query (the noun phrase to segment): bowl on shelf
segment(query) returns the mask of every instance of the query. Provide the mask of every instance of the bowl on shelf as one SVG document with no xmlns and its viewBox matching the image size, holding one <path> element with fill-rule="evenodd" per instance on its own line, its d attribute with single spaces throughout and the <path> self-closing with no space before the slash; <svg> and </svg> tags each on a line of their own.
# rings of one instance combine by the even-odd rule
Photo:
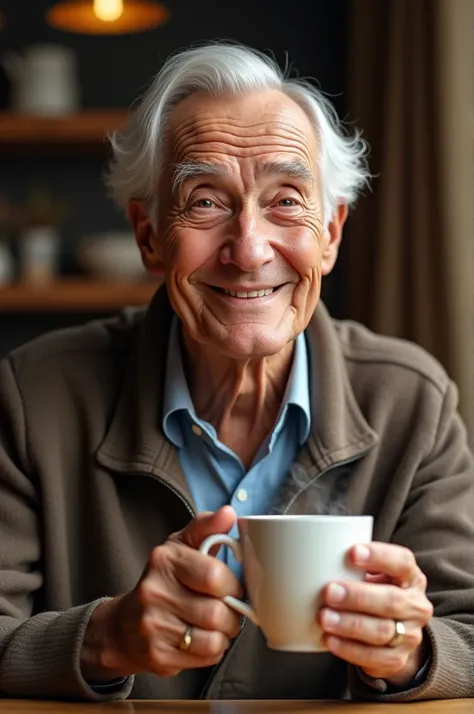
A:
<svg viewBox="0 0 474 714">
<path fill-rule="evenodd" d="M 109 281 L 136 281 L 146 279 L 147 273 L 141 261 L 141 256 L 132 232 L 111 231 L 85 236 L 79 243 L 77 254 L 77 259 L 80 266 L 86 273 L 92 275 L 97 279 Z"/>
</svg>

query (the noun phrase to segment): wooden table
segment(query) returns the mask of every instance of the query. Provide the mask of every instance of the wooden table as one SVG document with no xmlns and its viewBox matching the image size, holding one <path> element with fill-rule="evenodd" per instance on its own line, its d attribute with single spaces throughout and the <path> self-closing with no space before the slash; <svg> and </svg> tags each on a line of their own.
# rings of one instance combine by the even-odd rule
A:
<svg viewBox="0 0 474 714">
<path fill-rule="evenodd" d="M 97 703 L 71 703 L 0 699 L 0 714 L 30 714 L 38 712 L 45 714 L 256 714 L 468 714 L 474 714 L 474 699 L 443 700 L 400 704 L 385 704 L 352 702 L 294 701 L 200 701 L 194 702 L 129 700 L 119 702 Z"/>
</svg>

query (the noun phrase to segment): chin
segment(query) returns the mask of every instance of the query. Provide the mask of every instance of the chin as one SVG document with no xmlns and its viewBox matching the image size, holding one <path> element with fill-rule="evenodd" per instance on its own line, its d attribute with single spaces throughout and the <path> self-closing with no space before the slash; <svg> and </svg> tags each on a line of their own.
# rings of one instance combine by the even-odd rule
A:
<svg viewBox="0 0 474 714">
<path fill-rule="evenodd" d="M 263 328 L 255 326 L 251 329 L 234 326 L 225 328 L 217 334 L 209 335 L 206 341 L 219 353 L 227 357 L 238 360 L 262 359 L 279 353 L 295 336 L 288 331 L 279 329 Z"/>
</svg>

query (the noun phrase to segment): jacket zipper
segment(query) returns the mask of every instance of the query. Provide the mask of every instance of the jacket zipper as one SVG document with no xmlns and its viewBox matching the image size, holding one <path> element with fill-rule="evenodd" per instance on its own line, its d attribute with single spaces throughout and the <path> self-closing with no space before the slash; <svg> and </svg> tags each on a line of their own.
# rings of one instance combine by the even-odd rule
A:
<svg viewBox="0 0 474 714">
<path fill-rule="evenodd" d="M 145 476 L 161 483 L 164 487 L 168 489 L 181 501 L 188 511 L 191 516 L 195 517 L 197 513 L 189 502 L 176 488 L 169 484 L 169 482 L 155 473 L 143 472 L 129 472 L 133 475 L 140 476 Z M 241 621 L 241 629 L 239 633 L 220 662 L 213 667 L 206 683 L 200 693 L 199 699 L 204 699 L 205 694 L 220 665 L 223 663 L 228 653 L 240 637 L 246 622 L 246 618 L 242 616 Z"/>
</svg>

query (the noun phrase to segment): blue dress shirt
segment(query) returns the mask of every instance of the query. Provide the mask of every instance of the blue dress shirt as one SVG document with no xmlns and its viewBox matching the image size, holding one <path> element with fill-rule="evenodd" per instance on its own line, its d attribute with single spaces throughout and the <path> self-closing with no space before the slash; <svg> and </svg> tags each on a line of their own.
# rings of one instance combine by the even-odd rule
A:
<svg viewBox="0 0 474 714">
<path fill-rule="evenodd" d="M 309 434 L 311 422 L 308 356 L 305 336 L 301 333 L 296 339 L 294 357 L 280 411 L 273 430 L 264 441 L 247 471 L 239 457 L 228 447 L 219 440 L 215 428 L 197 415 L 190 395 L 184 371 L 180 345 L 180 321 L 174 317 L 169 341 L 163 414 L 163 430 L 168 439 L 178 448 L 180 462 L 198 511 L 214 511 L 225 505 L 231 505 L 239 516 L 265 514 L 271 509 L 284 480 L 299 451 Z M 218 556 L 229 565 L 238 577 L 242 579 L 242 568 L 228 548 L 221 548 Z M 239 537 L 236 525 L 229 534 L 234 537 Z"/>
</svg>

